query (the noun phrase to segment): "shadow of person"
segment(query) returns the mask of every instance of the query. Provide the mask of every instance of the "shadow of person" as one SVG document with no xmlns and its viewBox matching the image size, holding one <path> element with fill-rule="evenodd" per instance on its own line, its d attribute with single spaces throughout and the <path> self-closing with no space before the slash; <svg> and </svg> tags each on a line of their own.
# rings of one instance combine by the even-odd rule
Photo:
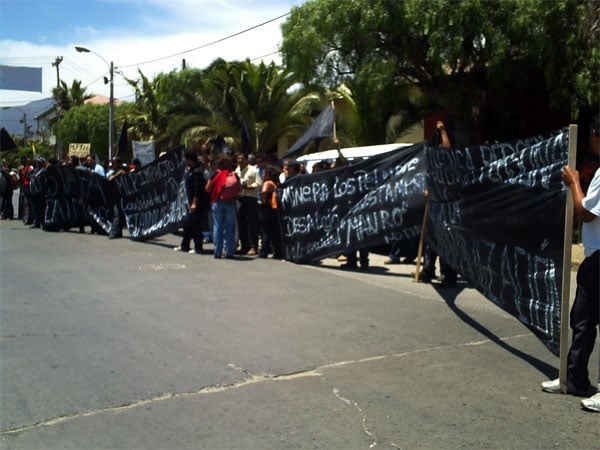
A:
<svg viewBox="0 0 600 450">
<path fill-rule="evenodd" d="M 447 305 L 454 314 L 465 323 L 502 348 L 525 361 L 537 369 L 549 379 L 553 379 L 558 376 L 558 372 L 557 368 L 537 358 L 514 347 L 496 335 L 487 328 L 457 306 L 456 301 L 457 297 L 468 284 L 463 282 L 458 282 L 455 288 L 450 288 L 444 287 L 438 284 L 432 284 L 437 293 L 442 297 Z"/>
</svg>

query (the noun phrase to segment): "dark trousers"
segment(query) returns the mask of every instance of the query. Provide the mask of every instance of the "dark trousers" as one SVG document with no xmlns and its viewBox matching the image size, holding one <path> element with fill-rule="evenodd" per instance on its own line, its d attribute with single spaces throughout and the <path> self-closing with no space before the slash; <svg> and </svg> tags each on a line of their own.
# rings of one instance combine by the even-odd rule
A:
<svg viewBox="0 0 600 450">
<path fill-rule="evenodd" d="M 191 212 L 186 222 L 183 227 L 183 236 L 180 247 L 184 250 L 190 250 L 190 244 L 193 239 L 194 243 L 194 249 L 197 251 L 202 251 L 203 243 L 202 210 L 196 210 L 195 212 Z"/>
<path fill-rule="evenodd" d="M 45 204 L 44 195 L 37 193 L 31 195 L 31 210 L 33 218 L 33 225 L 37 227 L 41 227 L 43 223 L 44 218 Z"/>
<path fill-rule="evenodd" d="M 422 272 L 424 277 L 431 279 L 435 278 L 435 263 L 438 256 L 436 252 L 429 246 L 425 246 L 424 255 L 423 267 Z M 445 282 L 451 283 L 456 282 L 457 278 L 457 272 L 450 266 L 444 261 L 440 257 L 440 270 L 444 277 Z"/>
<path fill-rule="evenodd" d="M 113 216 L 109 234 L 109 238 L 113 239 L 114 238 L 118 238 L 122 237 L 122 229 L 125 222 L 124 214 L 120 204 L 120 200 L 116 199 L 113 209 Z"/>
<path fill-rule="evenodd" d="M 31 197 L 28 186 L 21 185 L 19 197 L 18 214 L 18 218 L 22 220 L 24 224 L 28 225 L 32 224 L 33 220 L 33 215 L 31 211 Z"/>
<path fill-rule="evenodd" d="M 357 258 L 357 252 L 355 251 L 344 253 L 347 258 L 347 266 L 353 268 L 357 268 L 357 262 L 360 261 L 360 267 L 364 269 L 368 268 L 369 262 L 369 249 L 358 249 L 359 256 Z"/>
<path fill-rule="evenodd" d="M 272 209 L 270 205 L 261 205 L 259 213 L 260 221 L 259 219 L 261 239 L 261 245 L 260 256 L 265 257 L 272 251 L 273 251 L 274 258 L 279 259 L 283 258 L 283 253 L 281 235 L 279 222 L 276 210 Z"/>
<path fill-rule="evenodd" d="M 390 259 L 399 260 L 401 256 L 405 257 L 407 261 L 412 261 L 418 256 L 418 252 L 419 238 L 402 241 L 397 241 L 392 244 L 388 255 Z"/>
<path fill-rule="evenodd" d="M 2 201 L 1 212 L 3 219 L 14 219 L 14 210 L 12 198 L 13 196 L 13 189 L 7 189 L 7 191 L 2 197 Z"/>
<path fill-rule="evenodd" d="M 567 392 L 588 392 L 591 387 L 589 377 L 588 367 L 589 359 L 593 349 L 597 332 L 595 328 L 599 325 L 600 305 L 599 285 L 600 261 L 600 249 L 589 257 L 585 258 L 577 271 L 577 284 L 575 300 L 570 313 L 570 325 L 572 329 L 572 342 L 569 350 L 567 372 Z"/>
<path fill-rule="evenodd" d="M 238 223 L 238 229 L 241 249 L 244 253 L 252 248 L 257 251 L 258 249 L 258 239 L 259 231 L 258 227 L 259 213 L 259 206 L 256 197 L 251 197 L 245 196 L 239 198 Z"/>
</svg>

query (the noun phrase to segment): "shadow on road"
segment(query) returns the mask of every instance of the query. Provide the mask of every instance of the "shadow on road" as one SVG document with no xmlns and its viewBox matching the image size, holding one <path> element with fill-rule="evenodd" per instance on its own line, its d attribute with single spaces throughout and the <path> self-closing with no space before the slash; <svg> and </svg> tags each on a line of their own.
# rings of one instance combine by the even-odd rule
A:
<svg viewBox="0 0 600 450">
<path fill-rule="evenodd" d="M 436 291 L 443 299 L 452 312 L 466 324 L 473 328 L 493 342 L 517 357 L 525 361 L 538 370 L 549 379 L 553 379 L 559 376 L 557 368 L 526 353 L 512 346 L 500 338 L 476 320 L 459 308 L 456 304 L 456 299 L 462 290 L 469 285 L 458 283 L 456 288 L 448 289 L 432 283 L 432 285 Z"/>
</svg>

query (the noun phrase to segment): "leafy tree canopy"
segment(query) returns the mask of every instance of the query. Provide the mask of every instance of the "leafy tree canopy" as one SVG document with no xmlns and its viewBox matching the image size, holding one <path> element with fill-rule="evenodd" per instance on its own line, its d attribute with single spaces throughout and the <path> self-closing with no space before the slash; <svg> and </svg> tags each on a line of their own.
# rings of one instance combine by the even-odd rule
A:
<svg viewBox="0 0 600 450">
<path fill-rule="evenodd" d="M 305 83 L 319 83 L 332 87 L 366 77 L 376 69 L 386 67 L 397 82 L 411 82 L 437 104 L 463 118 L 468 126 L 480 126 L 483 113 L 502 97 L 529 98 L 536 102 L 543 102 L 574 117 L 578 108 L 588 105 L 597 105 L 599 88 L 598 79 L 600 60 L 598 53 L 598 2 L 582 0 L 503 0 L 442 1 L 438 0 L 348 0 L 342 3 L 337 0 L 312 0 L 293 9 L 289 18 L 282 27 L 283 37 L 282 50 L 285 64 Z"/>
</svg>

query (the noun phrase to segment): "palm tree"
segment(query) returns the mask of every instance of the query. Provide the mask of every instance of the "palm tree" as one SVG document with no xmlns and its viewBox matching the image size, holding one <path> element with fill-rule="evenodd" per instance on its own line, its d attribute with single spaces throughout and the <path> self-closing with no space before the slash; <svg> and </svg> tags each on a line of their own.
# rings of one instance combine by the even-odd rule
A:
<svg viewBox="0 0 600 450">
<path fill-rule="evenodd" d="M 52 97 L 56 100 L 59 111 L 61 115 L 73 107 L 83 105 L 86 100 L 92 97 L 92 95 L 86 93 L 86 88 L 81 86 L 81 80 L 73 80 L 70 89 L 64 80 L 60 80 L 59 86 L 52 89 Z"/>
<path fill-rule="evenodd" d="M 135 107 L 128 114 L 127 118 L 132 125 L 132 136 L 138 139 L 145 140 L 155 140 L 160 134 L 160 122 L 161 120 L 158 102 L 156 98 L 156 81 L 150 81 L 138 68 L 140 78 L 136 80 L 125 78 L 128 83 L 135 89 Z"/>
<path fill-rule="evenodd" d="M 140 80 L 127 80 L 136 90 L 136 109 L 128 118 L 134 129 L 132 135 L 155 140 L 158 146 L 175 145 L 185 142 L 203 142 L 220 134 L 239 148 L 242 122 L 245 121 L 256 151 L 276 152 L 278 139 L 287 134 L 303 132 L 308 118 L 321 110 L 324 102 L 318 91 L 299 87 L 292 73 L 273 64 L 254 65 L 248 60 L 241 62 L 227 62 L 219 58 L 205 69 L 186 69 L 158 75 L 151 81 L 140 71 Z"/>
<path fill-rule="evenodd" d="M 215 90 L 222 93 L 221 107 L 226 113 L 231 125 L 236 131 L 236 139 L 240 136 L 243 121 L 245 121 L 252 142 L 256 143 L 255 151 L 271 152 L 276 151 L 278 140 L 287 134 L 302 131 L 306 125 L 306 119 L 313 111 L 321 109 L 323 102 L 319 92 L 296 85 L 297 81 L 291 72 L 275 65 L 275 63 L 254 65 L 248 59 L 242 62 L 222 63 L 213 66 L 210 76 Z"/>
</svg>

